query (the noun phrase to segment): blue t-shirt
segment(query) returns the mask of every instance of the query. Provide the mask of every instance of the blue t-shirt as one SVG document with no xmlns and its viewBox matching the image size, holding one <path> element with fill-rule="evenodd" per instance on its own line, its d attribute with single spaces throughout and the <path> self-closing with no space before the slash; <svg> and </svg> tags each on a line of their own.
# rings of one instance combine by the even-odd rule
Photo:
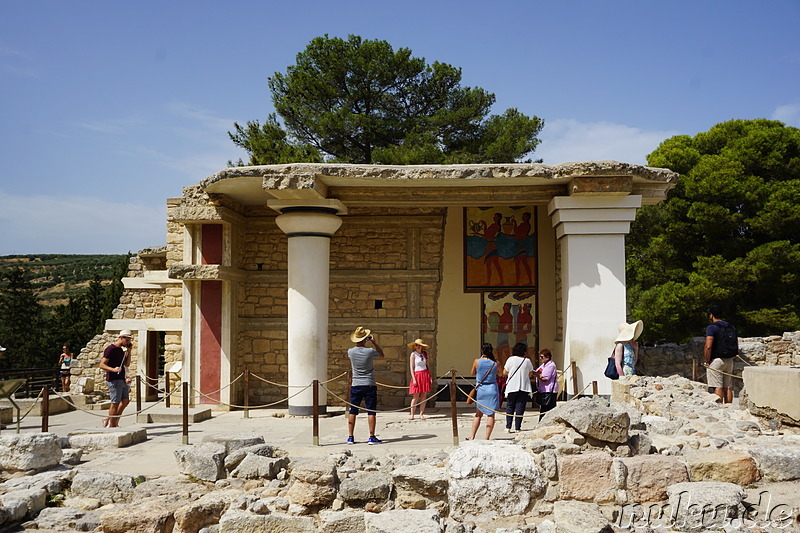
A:
<svg viewBox="0 0 800 533">
<path fill-rule="evenodd" d="M 381 355 L 375 349 L 364 347 L 356 346 L 348 350 L 348 357 L 350 358 L 352 367 L 352 386 L 372 386 L 376 385 L 374 378 L 374 370 L 373 359 Z"/>
</svg>

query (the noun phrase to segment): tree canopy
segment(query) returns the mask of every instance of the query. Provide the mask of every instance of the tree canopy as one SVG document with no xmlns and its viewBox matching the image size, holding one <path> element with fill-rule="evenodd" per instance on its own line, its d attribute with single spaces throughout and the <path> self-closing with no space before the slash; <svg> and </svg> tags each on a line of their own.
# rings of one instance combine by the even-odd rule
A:
<svg viewBox="0 0 800 533">
<path fill-rule="evenodd" d="M 228 132 L 232 141 L 250 154 L 249 164 L 268 164 L 329 161 L 353 163 L 412 164 L 476 163 L 507 163 L 516 161 L 532 153 L 540 142 L 537 136 L 545 123 L 540 118 L 527 116 L 512 107 L 499 115 L 489 115 L 496 96 L 480 88 L 462 87 L 461 69 L 438 61 L 428 64 L 424 58 L 413 57 L 409 48 L 394 49 L 387 41 L 367 40 L 353 34 L 345 39 L 325 36 L 312 40 L 285 73 L 277 72 L 267 80 L 274 106 L 284 125 L 271 113 L 263 124 L 249 120 L 244 126 L 234 123 L 234 132 Z"/>
<path fill-rule="evenodd" d="M 693 137 L 683 135 L 669 138 L 647 157 L 648 165 L 669 168 L 681 174 L 677 185 L 660 204 L 641 209 L 629 235 L 627 264 L 628 294 L 632 317 L 646 321 L 645 337 L 650 340 L 665 339 L 680 341 L 693 336 L 701 336 L 708 321 L 705 311 L 711 303 L 718 303 L 743 336 L 759 336 L 800 329 L 800 130 L 776 121 L 759 120 L 733 120 L 719 124 Z"/>
</svg>

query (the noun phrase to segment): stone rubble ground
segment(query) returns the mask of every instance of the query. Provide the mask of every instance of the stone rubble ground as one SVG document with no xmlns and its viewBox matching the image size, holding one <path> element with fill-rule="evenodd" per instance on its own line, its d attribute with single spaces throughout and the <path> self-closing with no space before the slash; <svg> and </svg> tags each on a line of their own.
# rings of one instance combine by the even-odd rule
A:
<svg viewBox="0 0 800 533">
<path fill-rule="evenodd" d="M 800 429 L 753 417 L 746 412 L 716 403 L 703 384 L 676 376 L 625 378 L 614 384 L 617 403 L 594 397 L 561 403 L 536 426 L 535 417 L 526 419 L 523 432 L 506 436 L 498 419 L 496 440 L 468 442 L 453 447 L 449 413 L 442 409 L 423 421 L 404 421 L 405 413 L 379 416 L 382 446 L 366 446 L 363 427 L 356 426 L 357 446 L 344 445 L 344 416 L 322 419 L 321 446 L 310 446 L 309 420 L 252 413 L 253 418 L 243 420 L 240 413 L 216 414 L 213 420 L 192 426 L 189 445 L 176 444 L 181 432 L 173 426 L 148 425 L 148 441 L 125 448 L 99 449 L 88 443 L 85 430 L 80 438 L 69 438 L 62 432 L 77 429 L 54 418 L 49 434 L 36 433 L 30 425 L 22 435 L 4 433 L 0 438 L 0 462 L 6 481 L 0 484 L 0 525 L 15 530 L 194 533 L 297 532 L 343 533 L 366 532 L 496 533 L 649 531 L 800 531 Z M 458 419 L 462 440 L 471 418 L 465 411 Z M 677 509 L 676 519 L 656 515 L 658 509 Z M 725 513 L 697 515 L 704 505 Z"/>
</svg>

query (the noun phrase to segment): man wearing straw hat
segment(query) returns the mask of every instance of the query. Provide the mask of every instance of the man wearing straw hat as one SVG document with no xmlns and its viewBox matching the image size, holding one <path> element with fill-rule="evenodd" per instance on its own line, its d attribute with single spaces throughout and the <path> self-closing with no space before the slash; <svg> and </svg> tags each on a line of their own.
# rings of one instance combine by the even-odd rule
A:
<svg viewBox="0 0 800 533">
<path fill-rule="evenodd" d="M 356 419 L 359 412 L 358 407 L 363 400 L 367 413 L 370 436 L 367 443 L 371 445 L 383 443 L 375 436 L 377 397 L 377 387 L 374 377 L 374 359 L 382 359 L 384 355 L 383 351 L 372 336 L 370 330 L 359 326 L 351 335 L 351 339 L 356 345 L 348 350 L 348 356 L 351 360 L 352 378 L 350 393 L 350 401 L 351 405 L 348 420 L 349 437 L 346 444 L 354 444 L 354 431 Z M 374 348 L 366 348 L 366 342 L 370 342 Z"/>
<path fill-rule="evenodd" d="M 132 335 L 130 330 L 122 330 L 116 340 L 106 348 L 98 368 L 105 371 L 107 384 L 109 388 L 110 404 L 108 415 L 102 422 L 103 427 L 119 427 L 119 418 L 125 408 L 129 403 L 129 387 L 126 380 L 125 369 L 130 363 L 130 350 L 132 343 Z"/>
</svg>

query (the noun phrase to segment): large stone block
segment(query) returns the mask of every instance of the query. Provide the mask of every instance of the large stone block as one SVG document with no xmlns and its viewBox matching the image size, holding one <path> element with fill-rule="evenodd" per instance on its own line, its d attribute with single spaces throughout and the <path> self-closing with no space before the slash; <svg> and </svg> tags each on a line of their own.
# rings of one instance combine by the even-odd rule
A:
<svg viewBox="0 0 800 533">
<path fill-rule="evenodd" d="M 419 510 L 406 509 L 402 510 L 392 510 L 379 513 L 369 513 L 365 515 L 366 532 L 371 533 L 441 533 L 440 517 L 438 512 L 434 510 Z"/>
<path fill-rule="evenodd" d="M 520 447 L 497 441 L 471 442 L 460 446 L 451 453 L 447 465 L 450 480 L 448 490 L 448 501 L 450 509 L 450 516 L 458 520 L 484 520 L 488 517 L 509 516 L 524 514 L 532 504 L 533 499 L 543 491 L 546 485 L 532 455 Z"/>
<path fill-rule="evenodd" d="M 559 495 L 561 499 L 605 502 L 614 500 L 616 485 L 612 470 L 613 458 L 605 452 L 593 452 L 577 455 L 561 456 L 558 463 L 559 469 L 558 475 L 559 479 Z"/>
<path fill-rule="evenodd" d="M 775 446 L 753 446 L 748 449 L 749 454 L 753 457 L 758 468 L 763 478 L 767 481 L 787 481 L 800 479 L 800 448 L 785 446 L 781 447 Z"/>
<path fill-rule="evenodd" d="M 625 408 L 618 404 L 610 404 L 604 398 L 581 398 L 577 400 L 561 403 L 555 408 L 545 414 L 539 425 L 544 426 L 558 424 L 566 424 L 585 436 L 602 442 L 623 443 L 628 442 L 628 433 L 630 425 L 630 417 Z"/>
<path fill-rule="evenodd" d="M 757 481 L 760 477 L 759 471 L 752 457 L 747 454 L 722 450 L 703 452 L 693 452 L 686 455 L 691 481 L 695 482 L 710 481 L 733 483 L 740 485 L 747 485 Z"/>
<path fill-rule="evenodd" d="M 613 529 L 597 504 L 574 501 L 555 501 L 553 508 L 554 521 L 557 533 L 613 533 Z"/>
<path fill-rule="evenodd" d="M 634 502 L 639 503 L 661 501 L 667 499 L 667 489 L 670 485 L 689 481 L 688 474 L 685 463 L 674 457 L 655 455 L 637 456 L 623 459 L 627 472 L 626 486 L 630 499 Z"/>
<path fill-rule="evenodd" d="M 135 476 L 129 474 L 113 473 L 85 470 L 81 470 L 74 477 L 72 481 L 71 492 L 73 496 L 96 499 L 103 504 L 127 502 L 134 491 L 136 484 Z"/>
<path fill-rule="evenodd" d="M 119 506 L 112 511 L 104 514 L 101 521 L 103 533 L 172 533 L 175 524 L 174 515 L 175 502 L 158 499 L 145 500 L 129 506 Z"/>
<path fill-rule="evenodd" d="M 720 482 L 688 482 L 674 484 L 668 488 L 670 515 L 667 522 L 677 531 L 703 531 L 712 530 L 716 531 L 732 519 L 742 515 L 744 508 L 742 504 L 745 494 L 743 488 L 735 484 Z"/>
<path fill-rule="evenodd" d="M 204 442 L 196 446 L 190 445 L 179 446 L 175 451 L 175 456 L 178 462 L 181 473 L 193 476 L 199 479 L 207 481 L 215 481 L 226 477 L 224 465 L 224 460 L 227 453 L 224 445 L 216 442 Z"/>
<path fill-rule="evenodd" d="M 321 533 L 363 533 L 365 530 L 365 512 L 350 509 L 339 511 L 332 511 L 324 510 L 319 512 L 320 526 Z"/>
<path fill-rule="evenodd" d="M 398 467 L 391 473 L 396 487 L 399 489 L 414 492 L 429 497 L 436 498 L 446 496 L 448 487 L 448 478 L 446 469 L 428 465 L 423 464 L 419 465 Z"/>
<path fill-rule="evenodd" d="M 750 366 L 744 368 L 742 374 L 750 412 L 756 415 L 776 418 L 787 424 L 800 425 L 800 372 L 800 368 L 784 366 Z"/>
<path fill-rule="evenodd" d="M 391 493 L 392 487 L 392 481 L 390 476 L 386 474 L 377 472 L 358 472 L 349 477 L 341 481 L 339 490 L 340 496 L 344 501 L 351 502 L 384 501 L 388 499 Z"/>
<path fill-rule="evenodd" d="M 59 437 L 53 433 L 33 433 L 31 434 L 20 434 L 0 436 L 0 469 L 4 470 L 13 471 L 42 470 L 59 464 L 62 454 Z"/>
</svg>

